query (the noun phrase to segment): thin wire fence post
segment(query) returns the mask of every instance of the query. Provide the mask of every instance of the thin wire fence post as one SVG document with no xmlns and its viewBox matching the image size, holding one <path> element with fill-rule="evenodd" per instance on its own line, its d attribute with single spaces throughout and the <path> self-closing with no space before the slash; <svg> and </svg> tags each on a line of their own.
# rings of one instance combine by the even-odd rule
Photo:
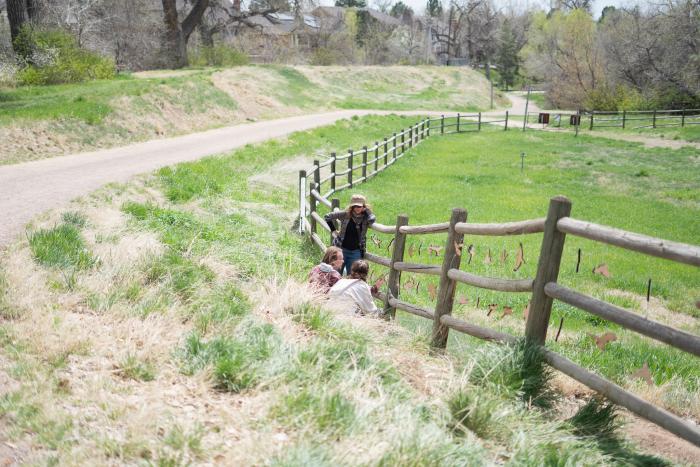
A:
<svg viewBox="0 0 700 467">
<path fill-rule="evenodd" d="M 352 149 L 347 150 L 349 154 L 348 161 L 348 168 L 347 181 L 351 189 L 353 186 L 353 160 L 354 154 Z"/>
</svg>

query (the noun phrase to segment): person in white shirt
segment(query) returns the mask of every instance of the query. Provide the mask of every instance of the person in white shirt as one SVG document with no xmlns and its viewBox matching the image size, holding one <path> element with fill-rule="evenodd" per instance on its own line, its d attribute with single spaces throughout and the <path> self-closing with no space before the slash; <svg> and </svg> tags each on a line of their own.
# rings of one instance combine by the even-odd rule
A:
<svg viewBox="0 0 700 467">
<path fill-rule="evenodd" d="M 352 264 L 350 277 L 342 279 L 335 283 L 329 292 L 329 298 L 351 304 L 353 311 L 363 314 L 378 314 L 379 311 L 375 304 L 372 296 L 377 292 L 373 287 L 371 288 L 366 282 L 369 270 L 369 266 L 367 262 L 363 260 L 358 260 Z"/>
</svg>

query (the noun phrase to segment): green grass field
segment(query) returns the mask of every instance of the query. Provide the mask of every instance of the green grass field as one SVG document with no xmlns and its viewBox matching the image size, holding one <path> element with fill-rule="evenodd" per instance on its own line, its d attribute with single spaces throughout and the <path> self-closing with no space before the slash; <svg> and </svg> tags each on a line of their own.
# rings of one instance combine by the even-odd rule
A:
<svg viewBox="0 0 700 467">
<path fill-rule="evenodd" d="M 700 178 L 696 151 L 690 148 L 678 150 L 644 149 L 638 144 L 596 138 L 536 132 L 508 132 L 492 129 L 474 133 L 431 138 L 398 164 L 357 189 L 367 195 L 381 223 L 394 224 L 397 214 L 408 213 L 410 224 L 427 224 L 448 221 L 452 207 L 466 207 L 470 223 L 503 222 L 545 217 L 550 197 L 563 193 L 572 200 L 572 217 L 697 246 L 700 242 L 700 203 L 697 182 Z M 700 272 L 695 268 L 568 236 L 558 282 L 658 320 L 644 299 L 649 278 L 652 282 L 651 298 L 659 298 L 669 309 L 696 318 L 700 316 L 693 302 L 700 296 Z M 678 384 L 691 394 L 700 387 L 700 370 L 694 357 L 629 333 L 618 326 L 555 301 L 549 334 L 552 341 L 563 318 L 563 339 L 552 345 L 573 359 L 624 384 L 631 372 L 647 361 L 657 384 Z M 461 270 L 489 277 L 531 278 L 535 275 L 541 235 L 514 237 L 465 237 L 464 246 L 474 244 L 476 255 L 469 265 L 463 257 Z M 519 335 L 523 333 L 523 314 L 530 294 L 507 294 L 458 285 L 458 307 L 455 314 L 477 323 Z M 444 235 L 408 237 L 406 261 L 441 265 L 441 258 L 428 254 L 428 245 L 444 246 Z M 401 293 L 407 301 L 434 308 L 428 287 L 438 285 L 437 277 L 403 274 L 402 280 L 420 288 L 405 288 Z M 619 339 L 604 352 L 598 350 L 589 334 L 599 335 L 609 330 L 618 334 Z M 370 251 L 388 257 L 389 235 L 376 235 L 382 246 L 368 241 Z M 696 334 L 700 328 L 697 318 L 670 323 Z M 412 317 L 405 317 L 406 324 L 427 333 L 431 324 Z M 523 244 L 525 263 L 517 272 L 512 271 L 519 243 Z M 612 277 L 606 278 L 591 272 L 599 264 L 607 264 Z M 513 316 L 502 317 L 504 305 L 513 309 Z M 582 256 L 578 274 L 575 270 L 579 248 Z M 498 305 L 490 317 L 486 317 L 490 304 Z M 350 192 L 341 195 L 341 206 L 348 199 Z M 524 167 L 521 172 L 521 153 L 525 153 Z"/>
</svg>

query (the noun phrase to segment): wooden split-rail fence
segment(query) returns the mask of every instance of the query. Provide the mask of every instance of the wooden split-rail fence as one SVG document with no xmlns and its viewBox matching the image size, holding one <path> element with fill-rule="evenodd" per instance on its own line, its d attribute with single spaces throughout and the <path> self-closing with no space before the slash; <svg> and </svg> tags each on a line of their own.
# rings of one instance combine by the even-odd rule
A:
<svg viewBox="0 0 700 467">
<path fill-rule="evenodd" d="M 700 338 L 687 332 L 642 317 L 636 313 L 565 287 L 557 282 L 565 241 L 567 234 L 700 268 L 700 247 L 634 233 L 570 217 L 572 204 L 565 196 L 551 198 L 546 217 L 505 223 L 476 224 L 467 222 L 468 214 L 463 208 L 453 209 L 450 221 L 436 224 L 410 226 L 408 215 L 399 215 L 394 226 L 375 223 L 371 228 L 380 233 L 393 234 L 393 250 L 390 258 L 367 252 L 364 259 L 390 269 L 384 290 L 376 294 L 384 303 L 384 313 L 389 318 L 394 318 L 397 309 L 433 321 L 431 344 L 436 349 L 446 349 L 449 331 L 453 330 L 482 339 L 504 343 L 516 343 L 516 336 L 473 324 L 452 316 L 457 283 L 495 291 L 531 294 L 530 305 L 524 336 L 528 342 L 542 346 L 544 357 L 549 365 L 603 395 L 611 401 L 700 447 L 700 430 L 698 426 L 647 401 L 547 348 L 546 338 L 553 301 L 557 300 L 696 356 L 700 358 Z M 410 149 L 437 131 L 441 134 L 481 129 L 481 116 L 458 116 L 422 120 L 410 127 L 358 152 L 350 150 L 346 156 L 333 155 L 326 162 L 315 161 L 313 170 L 300 173 L 300 231 L 308 235 L 322 252 L 327 246 L 318 233 L 319 228 L 331 231 L 317 211 L 318 204 L 333 210 L 339 209 L 339 200 L 328 198 L 336 192 L 363 182 L 390 166 Z M 543 235 L 535 278 L 513 280 L 480 276 L 460 270 L 464 236 L 503 236 L 537 234 Z M 446 233 L 442 266 L 403 261 L 407 236 Z M 402 301 L 400 297 L 401 272 L 439 276 L 434 308 L 428 308 Z M 337 171 L 339 161 L 347 160 L 347 169 Z M 326 182 L 331 188 L 323 195 L 320 187 Z M 320 176 L 324 167 L 331 167 L 327 176 Z M 309 192 L 305 192 L 307 177 L 311 177 Z M 339 176 L 346 183 L 337 184 Z M 355 165 L 356 158 L 363 161 Z"/>
</svg>

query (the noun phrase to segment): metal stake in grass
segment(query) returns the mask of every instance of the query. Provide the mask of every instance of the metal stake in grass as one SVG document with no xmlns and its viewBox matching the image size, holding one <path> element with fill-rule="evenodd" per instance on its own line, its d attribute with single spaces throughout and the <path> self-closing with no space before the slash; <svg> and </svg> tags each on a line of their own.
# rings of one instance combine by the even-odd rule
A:
<svg viewBox="0 0 700 467">
<path fill-rule="evenodd" d="M 579 247 L 577 255 L 577 260 L 575 272 L 578 273 L 579 271 L 580 264 L 581 260 L 581 250 Z"/>
<path fill-rule="evenodd" d="M 557 333 L 555 337 L 555 342 L 558 342 L 558 339 L 560 335 L 563 326 L 564 318 L 565 317 L 561 317 L 560 322 Z"/>
<path fill-rule="evenodd" d="M 520 154 L 521 162 L 521 174 L 524 170 L 524 158 L 526 157 L 526 153 L 525 152 L 521 152 Z"/>
</svg>

